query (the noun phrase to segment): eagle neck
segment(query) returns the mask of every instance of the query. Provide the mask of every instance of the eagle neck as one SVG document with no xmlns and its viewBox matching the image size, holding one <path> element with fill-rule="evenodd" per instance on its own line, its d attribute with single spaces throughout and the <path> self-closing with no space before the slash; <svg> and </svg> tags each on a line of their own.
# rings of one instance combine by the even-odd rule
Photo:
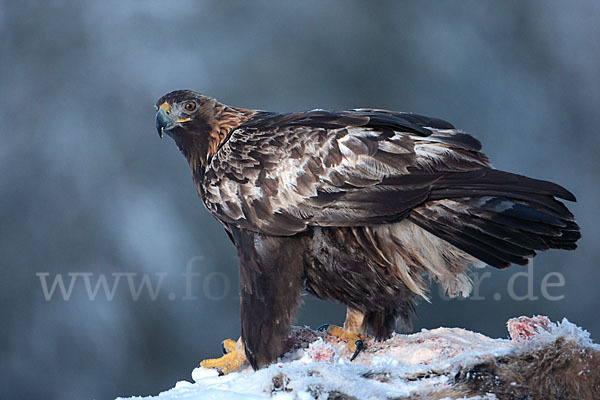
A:
<svg viewBox="0 0 600 400">
<path fill-rule="evenodd" d="M 218 103 L 215 106 L 215 119 L 211 130 L 209 133 L 209 142 L 207 156 L 207 160 L 211 158 L 227 140 L 231 132 L 251 118 L 258 112 L 253 110 L 229 106 Z"/>
<path fill-rule="evenodd" d="M 187 139 L 192 141 L 184 146 L 179 146 L 189 164 L 194 181 L 199 194 L 203 198 L 203 189 L 202 184 L 204 177 L 213 157 L 227 140 L 232 132 L 237 128 L 253 117 L 258 111 L 241 108 L 228 106 L 217 102 L 214 108 L 214 117 L 207 121 L 207 134 L 190 137 Z"/>
</svg>

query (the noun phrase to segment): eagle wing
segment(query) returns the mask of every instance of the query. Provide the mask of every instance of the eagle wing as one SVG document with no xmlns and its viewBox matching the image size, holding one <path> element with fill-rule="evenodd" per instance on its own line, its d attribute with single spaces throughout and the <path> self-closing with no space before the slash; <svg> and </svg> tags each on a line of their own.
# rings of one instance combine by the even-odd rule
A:
<svg viewBox="0 0 600 400">
<path fill-rule="evenodd" d="M 569 213 L 553 196 L 574 200 L 573 195 L 558 185 L 492 169 L 477 139 L 456 129 L 448 122 L 418 115 L 380 110 L 361 109 L 341 112 L 331 112 L 319 110 L 290 114 L 262 115 L 237 128 L 224 143 L 212 159 L 203 181 L 204 202 L 211 213 L 225 224 L 234 224 L 239 227 L 268 235 L 292 235 L 306 230 L 308 226 L 366 226 L 399 221 L 419 206 L 427 207 L 427 202 L 444 199 L 462 199 L 458 207 L 474 207 L 468 200 L 477 197 L 479 209 L 492 212 L 507 205 L 497 201 L 508 196 L 537 204 L 525 210 L 535 219 L 536 207 L 546 214 Z M 416 222 L 427 229 L 427 219 Z M 438 206 L 430 215 L 440 212 Z M 481 196 L 488 196 L 489 203 Z"/>
</svg>

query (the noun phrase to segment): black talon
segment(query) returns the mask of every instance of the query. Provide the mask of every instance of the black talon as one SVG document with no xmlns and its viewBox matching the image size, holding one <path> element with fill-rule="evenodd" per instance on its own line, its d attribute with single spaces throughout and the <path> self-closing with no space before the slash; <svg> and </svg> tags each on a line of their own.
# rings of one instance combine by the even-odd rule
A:
<svg viewBox="0 0 600 400">
<path fill-rule="evenodd" d="M 223 371 L 221 369 L 217 368 L 216 369 L 218 373 L 218 376 L 223 376 L 225 375 Z"/>
<path fill-rule="evenodd" d="M 223 355 L 224 355 L 228 354 L 225 347 L 225 341 L 221 342 L 221 347 Z"/>
<path fill-rule="evenodd" d="M 351 355 L 350 361 L 353 361 L 364 348 L 364 342 L 361 340 L 359 339 L 355 341 L 355 343 L 356 349 L 352 356 Z"/>
<path fill-rule="evenodd" d="M 317 329 L 318 332 L 326 332 L 330 326 L 330 324 L 324 324 L 320 326 Z"/>
</svg>

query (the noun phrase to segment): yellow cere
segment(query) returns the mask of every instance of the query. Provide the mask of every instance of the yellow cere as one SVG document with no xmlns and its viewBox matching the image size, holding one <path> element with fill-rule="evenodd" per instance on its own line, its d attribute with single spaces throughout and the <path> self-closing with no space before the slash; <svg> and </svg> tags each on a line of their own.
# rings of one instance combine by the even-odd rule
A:
<svg viewBox="0 0 600 400">
<path fill-rule="evenodd" d="M 169 112 L 170 111 L 170 107 L 168 103 L 166 102 L 165 102 L 161 104 L 159 108 L 160 109 L 164 110 Z"/>
</svg>

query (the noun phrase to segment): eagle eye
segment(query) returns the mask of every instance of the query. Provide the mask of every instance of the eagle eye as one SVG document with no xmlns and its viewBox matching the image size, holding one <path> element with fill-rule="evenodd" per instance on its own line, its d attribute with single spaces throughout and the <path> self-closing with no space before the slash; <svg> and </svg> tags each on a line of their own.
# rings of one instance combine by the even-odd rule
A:
<svg viewBox="0 0 600 400">
<path fill-rule="evenodd" d="M 195 110 L 197 106 L 195 101 L 189 101 L 184 104 L 184 106 L 185 110 L 191 112 Z"/>
</svg>

